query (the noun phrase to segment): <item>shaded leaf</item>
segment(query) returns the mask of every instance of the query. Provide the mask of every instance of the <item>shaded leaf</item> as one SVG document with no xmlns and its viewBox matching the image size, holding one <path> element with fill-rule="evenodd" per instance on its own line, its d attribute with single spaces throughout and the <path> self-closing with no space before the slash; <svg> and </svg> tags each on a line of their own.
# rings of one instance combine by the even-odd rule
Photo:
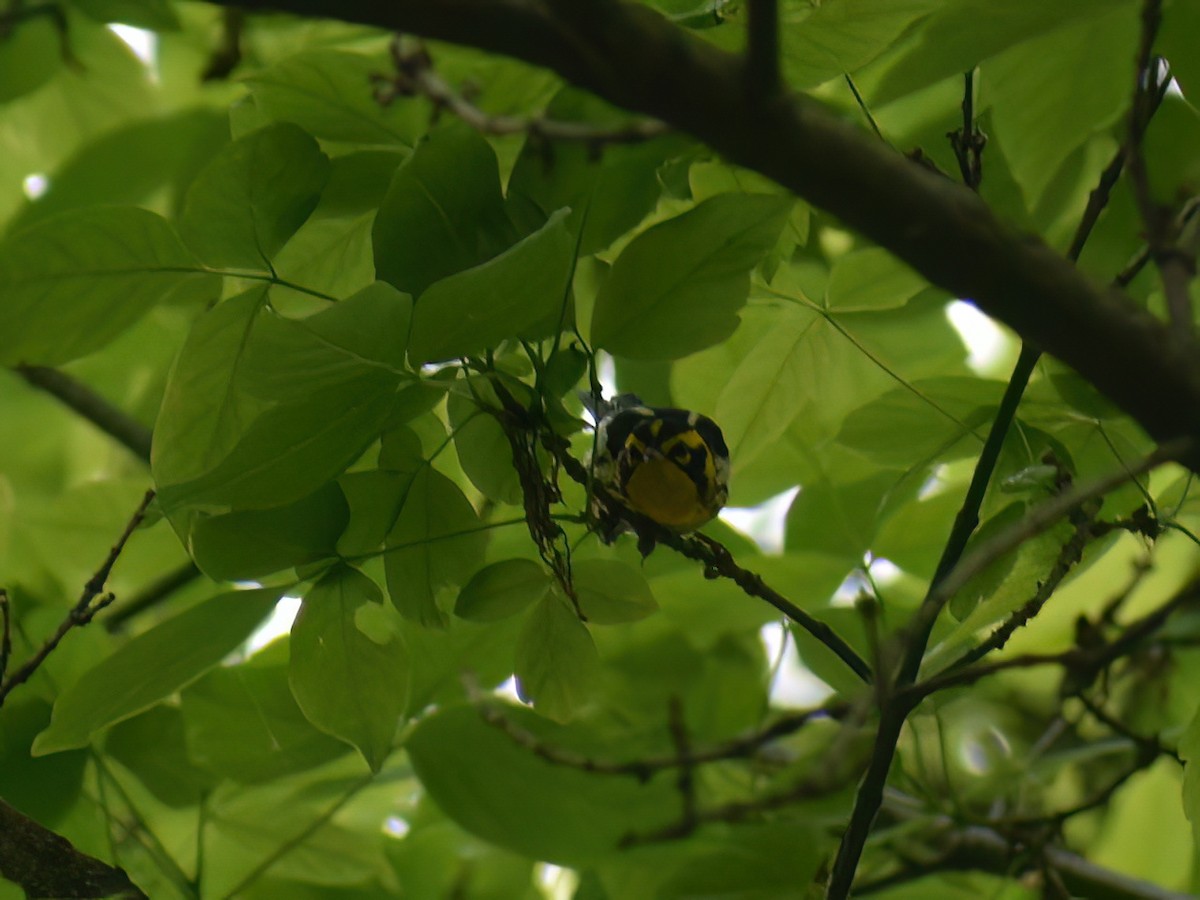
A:
<svg viewBox="0 0 1200 900">
<path fill-rule="evenodd" d="M 306 596 L 292 628 L 289 679 L 293 694 L 306 717 L 318 728 L 355 746 L 375 772 L 379 771 L 391 750 L 397 726 L 408 702 L 409 662 L 400 635 L 393 633 L 379 643 L 363 631 L 357 619 L 365 607 L 382 604 L 382 592 L 369 578 L 354 569 L 341 568 L 324 577 Z"/>
<path fill-rule="evenodd" d="M 613 353 L 639 359 L 674 359 L 719 342 L 737 327 L 737 311 L 744 305 L 749 289 L 749 272 L 775 244 L 793 203 L 783 196 L 723 194 L 710 198 L 682 215 L 655 225 L 632 240 L 617 259 L 596 300 L 591 325 L 593 343 Z"/>
<path fill-rule="evenodd" d="M 233 592 L 218 595 L 136 637 L 65 689 L 56 702 L 50 726 L 36 738 L 33 752 L 38 755 L 85 746 L 95 732 L 145 710 L 191 683 L 217 664 L 245 640 L 253 628 L 268 614 L 282 592 L 282 588 Z"/>
<path fill-rule="evenodd" d="M 527 617 L 516 647 L 515 671 L 521 696 L 532 703 L 540 713 L 557 721 L 568 721 L 592 698 L 597 687 L 600 668 L 600 660 L 590 633 L 559 591 L 553 589 L 536 604 Z"/>
<path fill-rule="evenodd" d="M 575 562 L 572 567 L 572 578 L 580 606 L 588 622 L 601 625 L 637 621 L 655 612 L 658 607 L 650 587 L 642 573 L 622 561 L 594 559 Z"/>
<path fill-rule="evenodd" d="M 551 579 L 541 566 L 529 559 L 516 558 L 493 563 L 477 571 L 459 593 L 454 609 L 455 615 L 465 619 L 481 622 L 495 621 L 514 615 L 541 598 L 550 586 Z"/>
<path fill-rule="evenodd" d="M 557 322 L 567 288 L 573 245 L 565 225 L 566 211 L 558 211 L 542 228 L 491 260 L 433 283 L 422 293 L 414 309 L 412 334 L 409 347 L 410 359 L 414 365 L 475 354 L 515 336 L 540 337 L 547 333 L 546 320 Z"/>
<path fill-rule="evenodd" d="M 314 210 L 329 173 L 329 161 L 312 137 L 294 125 L 278 124 L 255 131 L 227 145 L 198 176 L 189 190 L 180 221 L 180 232 L 190 248 L 211 266 L 250 269 L 270 269 L 270 261 Z"/>
</svg>

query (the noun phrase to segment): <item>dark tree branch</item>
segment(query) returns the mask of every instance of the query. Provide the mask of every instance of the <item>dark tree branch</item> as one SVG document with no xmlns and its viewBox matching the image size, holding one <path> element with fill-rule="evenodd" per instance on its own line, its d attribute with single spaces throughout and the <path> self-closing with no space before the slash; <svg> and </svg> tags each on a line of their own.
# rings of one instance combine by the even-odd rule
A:
<svg viewBox="0 0 1200 900">
<path fill-rule="evenodd" d="M 144 518 L 147 508 L 154 497 L 154 491 L 147 491 L 142 501 L 130 519 L 121 535 L 111 549 L 107 558 L 87 582 L 79 599 L 55 631 L 29 659 L 0 684 L 0 707 L 11 691 L 31 677 L 71 629 L 90 623 L 96 614 L 114 600 L 113 594 L 104 593 L 105 585 L 112 569 L 129 538 Z"/>
<path fill-rule="evenodd" d="M 777 0 L 748 0 L 748 25 L 746 59 L 746 81 L 747 93 L 754 98 L 766 98 L 777 92 L 780 87 L 779 57 L 780 53 L 779 28 L 779 13 Z"/>
<path fill-rule="evenodd" d="M 1200 432 L 1200 356 L 1192 339 L 1177 334 L 1114 289 L 1098 285 L 1041 242 L 1002 223 L 968 190 L 898 155 L 806 97 L 782 91 L 762 102 L 746 102 L 746 62 L 689 34 L 645 6 L 612 2 L 553 4 L 536 0 L 398 0 L 385 4 L 361 0 L 218 0 L 219 4 L 347 20 L 477 47 L 545 66 L 618 106 L 654 117 L 700 138 L 732 161 L 767 175 L 889 250 L 951 294 L 969 299 L 1027 339 L 1072 366 L 1160 441 Z M 1193 452 L 1186 464 L 1200 469 L 1200 453 Z"/>
<path fill-rule="evenodd" d="M 145 462 L 149 462 L 152 434 L 150 430 L 83 384 L 61 371 L 48 367 L 21 365 L 14 370 L 29 383 L 47 392 L 97 427 L 112 437 Z"/>
<path fill-rule="evenodd" d="M 78 851 L 69 841 L 24 815 L 0 799 L 0 875 L 22 887 L 29 898 L 120 898 L 144 900 L 146 896 L 128 877 L 124 871 Z"/>
</svg>

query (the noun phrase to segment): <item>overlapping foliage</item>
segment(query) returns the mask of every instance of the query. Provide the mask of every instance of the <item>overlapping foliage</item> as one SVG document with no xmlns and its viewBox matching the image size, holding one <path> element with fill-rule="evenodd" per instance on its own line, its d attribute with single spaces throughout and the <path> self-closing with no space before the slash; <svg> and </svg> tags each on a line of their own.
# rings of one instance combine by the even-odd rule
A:
<svg viewBox="0 0 1200 900">
<path fill-rule="evenodd" d="M 150 897 L 535 897 L 543 861 L 570 868 L 576 897 L 804 897 L 825 879 L 872 751 L 877 695 L 819 640 L 717 569 L 661 545 L 643 561 L 631 535 L 605 547 L 588 529 L 587 431 L 578 397 L 610 359 L 616 384 L 652 403 L 700 409 L 722 424 L 732 453 L 732 506 L 753 507 L 794 488 L 777 552 L 717 521 L 704 532 L 879 671 L 889 671 L 936 570 L 1017 353 L 1010 335 L 993 359 L 977 360 L 946 313 L 952 297 L 821 211 L 675 131 L 618 139 L 630 118 L 536 68 L 443 43 L 418 52 L 373 29 L 152 0 L 78 0 L 0 12 L 0 379 L 0 585 L 10 596 L 11 670 L 43 645 L 152 485 L 158 497 L 107 581 L 117 600 L 90 625 L 71 630 L 29 681 L 0 696 L 0 797 L 90 854 L 121 866 Z M 1191 818 L 1200 818 L 1194 770 L 1195 603 L 1173 600 L 1196 573 L 1193 476 L 1170 465 L 1139 476 L 995 558 L 958 590 L 937 622 L 922 671 L 934 676 L 1023 610 L 1038 613 L 1003 654 L 1063 654 L 1057 669 L 1013 670 L 930 693 L 900 738 L 884 812 L 857 876 L 884 897 L 1037 896 L 1021 872 L 1070 883 L 1072 868 L 1044 847 L 1171 889 L 1194 890 Z M 962 128 L 963 74 L 985 143 L 979 193 L 1001 217 L 1064 251 L 1128 129 L 1140 11 L 1133 2 L 799 1 L 780 4 L 783 77 L 918 162 L 959 177 L 950 133 Z M 1053 359 L 1042 359 L 1003 439 L 973 550 L 1068 489 L 1138 464 L 1154 444 L 1091 385 Z M 1185 213 L 1200 187 L 1196 10 L 1180 0 L 1166 8 L 1157 46 L 1175 79 L 1140 143 L 1155 197 Z M 1119 179 L 1078 263 L 1160 314 L 1164 293 L 1153 264 L 1131 270 L 1145 239 L 1134 189 Z M 747 10 L 735 3 L 656 2 L 656 9 L 723 48 L 741 47 Z M 459 89 L 485 123 L 533 122 L 489 135 L 432 104 L 399 58 Z M 252 653 L 245 642 L 285 595 L 300 602 L 291 633 Z M 1170 602 L 1175 614 L 1107 660 L 1124 627 Z M 147 64 L 104 24 L 115 21 L 151 30 L 158 44 Z M 800 702 L 788 695 L 806 676 L 763 642 L 764 625 L 820 679 Z M 1026 854 L 990 856 L 966 840 L 969 825 Z M 95 426 L 127 435 L 140 425 L 154 434 L 149 460 Z M 48 366 L 63 370 L 79 392 L 41 391 Z M 529 710 L 489 693 L 512 675 Z M 546 122 L 579 126 L 587 139 L 554 139 Z"/>
</svg>

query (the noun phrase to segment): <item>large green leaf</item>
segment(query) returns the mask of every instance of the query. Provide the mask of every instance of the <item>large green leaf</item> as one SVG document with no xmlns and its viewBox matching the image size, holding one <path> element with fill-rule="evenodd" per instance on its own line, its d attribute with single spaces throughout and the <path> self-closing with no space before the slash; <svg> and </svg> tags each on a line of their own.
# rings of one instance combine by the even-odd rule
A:
<svg viewBox="0 0 1200 900">
<path fill-rule="evenodd" d="M 598 686 L 600 660 L 591 635 L 560 591 L 552 590 L 535 605 L 527 617 L 516 647 L 515 671 L 521 696 L 532 703 L 540 713 L 557 721 L 568 721 L 592 698 Z"/>
<path fill-rule="evenodd" d="M 781 26 L 783 69 L 789 83 L 797 89 L 811 88 L 835 77 L 854 71 L 894 44 L 900 33 L 942 5 L 936 0 L 842 0 L 813 5 L 803 0 L 782 3 Z"/>
<path fill-rule="evenodd" d="M 270 269 L 270 261 L 313 211 L 328 177 L 330 163 L 313 138 L 294 125 L 278 124 L 255 131 L 226 146 L 194 181 L 188 193 L 180 223 L 181 234 L 191 249 L 211 266 L 250 269 Z"/>
<path fill-rule="evenodd" d="M 376 278 L 371 242 L 371 234 L 376 212 L 393 174 L 404 157 L 398 151 L 372 150 L 347 154 L 333 159 L 329 179 L 312 214 L 275 257 L 272 265 L 280 278 L 332 296 L 344 297 L 370 284 Z"/>
<path fill-rule="evenodd" d="M 547 323 L 556 323 L 565 300 L 573 246 L 565 225 L 566 211 L 559 211 L 539 230 L 488 262 L 434 282 L 421 294 L 415 306 L 409 352 L 413 365 L 475 354 L 513 337 L 540 337 L 551 330 Z"/>
<path fill-rule="evenodd" d="M 729 336 L 737 326 L 736 312 L 745 304 L 749 288 L 749 272 L 775 244 L 793 204 L 789 197 L 762 195 L 722 194 L 706 200 L 688 212 L 654 226 L 634 239 L 621 253 L 600 290 L 593 313 L 591 331 L 594 344 L 615 354 L 641 359 L 674 359 L 711 345 Z"/>
<path fill-rule="evenodd" d="M 63 64 L 62 43 L 65 37 L 62 28 L 50 13 L 40 15 L 30 15 L 22 20 L 9 23 L 0 45 L 0 102 L 6 102 L 35 90 L 55 75 Z"/>
<path fill-rule="evenodd" d="M 505 213 L 495 154 L 485 139 L 472 129 L 460 127 L 437 131 L 421 144 L 396 172 L 379 209 L 372 232 L 377 277 L 418 298 L 432 283 L 491 259 L 512 244 L 517 236 Z"/>
<path fill-rule="evenodd" d="M 447 411 L 454 438 L 455 450 L 464 472 L 476 488 L 488 498 L 501 503 L 521 504 L 522 490 L 513 462 L 512 446 L 500 424 L 494 416 L 481 410 L 473 400 L 461 394 L 451 393 L 447 401 Z"/>
<path fill-rule="evenodd" d="M 190 758 L 212 773 L 244 783 L 269 781 L 294 772 L 301 772 L 348 752 L 346 745 L 316 729 L 304 716 L 288 684 L 287 643 L 280 641 L 240 664 L 214 669 L 182 693 L 182 707 Z"/>
<path fill-rule="evenodd" d="M 1130 66 L 1114 65 L 1115 60 L 1133 61 L 1138 37 L 1137 10 L 1130 4 L 1076 22 L 1020 44 L 989 60 L 983 68 L 985 95 L 992 105 L 992 122 L 1010 170 L 1025 193 L 1030 209 L 1037 205 L 1056 172 L 1069 155 L 1095 133 L 1121 120 L 1132 95 Z"/>
<path fill-rule="evenodd" d="M 473 621 L 488 622 L 510 617 L 523 610 L 543 596 L 551 584 L 550 576 L 541 565 L 529 559 L 515 558 L 492 563 L 476 572 L 459 593 L 453 610 L 457 616 Z"/>
<path fill-rule="evenodd" d="M 355 569 L 341 568 L 324 577 L 307 595 L 292 627 L 289 678 L 293 694 L 306 717 L 321 730 L 347 741 L 358 749 L 373 770 L 378 772 L 391 749 L 400 718 L 408 703 L 409 663 L 402 639 L 394 631 L 380 641 L 364 632 L 358 617 L 383 601 L 381 590 L 370 579 Z"/>
<path fill-rule="evenodd" d="M 677 799 L 672 778 L 656 779 L 644 784 L 631 777 L 600 776 L 548 762 L 486 722 L 475 709 L 460 706 L 442 710 L 422 721 L 406 744 L 416 773 L 439 807 L 467 830 L 491 842 L 535 858 L 563 864 L 578 864 L 603 858 L 615 852 L 621 839 L 631 834 L 650 833 L 676 817 Z M 502 713 L 552 748 L 566 733 L 515 707 Z M 578 751 L 579 736 L 573 737 L 572 748 Z"/>
<path fill-rule="evenodd" d="M 119 207 L 105 207 L 72 211 L 47 219 L 0 242 L 0 363 L 60 364 L 101 348 L 144 315 L 151 308 L 185 289 L 199 289 L 215 295 L 218 280 L 204 273 L 164 219 L 144 209 Z"/>
<path fill-rule="evenodd" d="M 318 139 L 373 145 L 412 146 L 427 120 L 427 112 L 416 102 L 399 102 L 387 107 L 377 101 L 371 89 L 371 76 L 385 72 L 389 63 L 384 55 L 375 56 L 338 49 L 309 49 L 286 58 L 266 70 L 253 73 L 247 79 L 255 108 L 269 121 L 294 123 Z"/>
<path fill-rule="evenodd" d="M 421 465 L 413 475 L 403 505 L 386 540 L 387 548 L 384 560 L 388 591 L 393 602 L 402 615 L 426 625 L 444 625 L 446 617 L 436 601 L 442 587 L 460 584 L 472 574 L 481 560 L 486 542 L 486 533 L 482 530 L 478 517 L 462 492 L 450 479 L 426 465 Z"/>
<path fill-rule="evenodd" d="M 526 141 L 507 185 L 510 206 L 530 203 L 543 218 L 561 208 L 571 208 L 569 226 L 575 234 L 582 227 L 578 253 L 585 256 L 604 248 L 635 225 L 652 210 L 661 189 L 655 170 L 671 155 L 687 146 L 681 137 L 660 138 L 631 145 L 603 147 L 602 155 L 583 141 L 557 142 L 552 149 L 552 162 L 548 165 L 545 141 L 531 136 Z M 600 123 L 618 128 L 628 115 L 577 89 L 565 87 L 554 97 L 544 114 L 555 121 L 583 121 L 594 127 Z"/>
<path fill-rule="evenodd" d="M 101 24 L 120 23 L 138 28 L 156 31 L 170 31 L 180 28 L 180 21 L 173 7 L 168 0 L 73 0 L 73 5 Z"/>
<path fill-rule="evenodd" d="M 65 690 L 56 701 L 51 725 L 37 737 L 33 752 L 43 754 L 86 746 L 93 734 L 110 725 L 137 714 L 192 683 L 240 645 L 276 603 L 282 588 L 227 592 L 214 597 L 144 633 L 101 662 Z"/>
<path fill-rule="evenodd" d="M 879 89 L 872 93 L 871 100 L 880 105 L 946 78 L 965 72 L 992 56 L 1020 42 L 1054 30 L 1076 19 L 1100 15 L 1117 5 L 1129 5 L 1127 0 L 1059 0 L 1051 5 L 1039 0 L 1007 0 L 1002 4 L 989 0 L 949 0 L 921 23 L 914 41 L 906 48 L 906 52 L 887 66 Z"/>
<path fill-rule="evenodd" d="M 577 593 L 579 604 L 588 622 L 602 625 L 636 621 L 652 614 L 657 608 L 653 593 L 643 574 L 628 564 L 617 560 L 592 559 L 575 562 L 571 568 L 573 585 Z"/>
<path fill-rule="evenodd" d="M 826 303 L 829 308 L 841 312 L 862 311 L 900 307 L 928 286 L 928 281 L 882 248 L 868 247 L 839 256 L 831 270 L 826 292 Z"/>
<path fill-rule="evenodd" d="M 191 529 L 189 547 L 198 567 L 212 578 L 219 580 L 246 580 L 335 556 L 337 542 L 350 517 L 346 499 L 336 484 L 330 483 L 292 504 L 270 509 L 240 511 L 217 516 L 198 516 Z"/>
<path fill-rule="evenodd" d="M 263 310 L 263 292 L 254 291 L 214 308 L 198 322 L 183 349 L 167 390 L 155 440 L 154 469 L 162 504 L 169 510 L 192 506 L 213 510 L 266 508 L 296 501 L 343 471 L 381 431 L 391 415 L 399 386 L 412 377 L 402 368 L 410 302 L 386 284 L 373 284 L 349 299 L 306 319 L 292 320 Z"/>
</svg>

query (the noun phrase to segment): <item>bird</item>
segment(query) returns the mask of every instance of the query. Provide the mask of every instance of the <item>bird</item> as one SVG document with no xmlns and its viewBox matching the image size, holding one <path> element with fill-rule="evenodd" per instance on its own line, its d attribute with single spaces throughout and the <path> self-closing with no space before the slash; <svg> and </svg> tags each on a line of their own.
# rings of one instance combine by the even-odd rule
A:
<svg viewBox="0 0 1200 900">
<path fill-rule="evenodd" d="M 693 410 L 647 406 L 634 394 L 622 394 L 609 401 L 585 396 L 585 402 L 597 420 L 595 446 L 592 461 L 594 480 L 604 491 L 596 493 L 593 511 L 601 524 L 601 537 L 609 542 L 632 524 L 621 510 L 615 510 L 603 499 L 605 494 L 625 509 L 674 532 L 685 533 L 697 530 L 717 515 L 728 499 L 730 467 L 729 451 L 721 430 L 713 419 Z"/>
</svg>

